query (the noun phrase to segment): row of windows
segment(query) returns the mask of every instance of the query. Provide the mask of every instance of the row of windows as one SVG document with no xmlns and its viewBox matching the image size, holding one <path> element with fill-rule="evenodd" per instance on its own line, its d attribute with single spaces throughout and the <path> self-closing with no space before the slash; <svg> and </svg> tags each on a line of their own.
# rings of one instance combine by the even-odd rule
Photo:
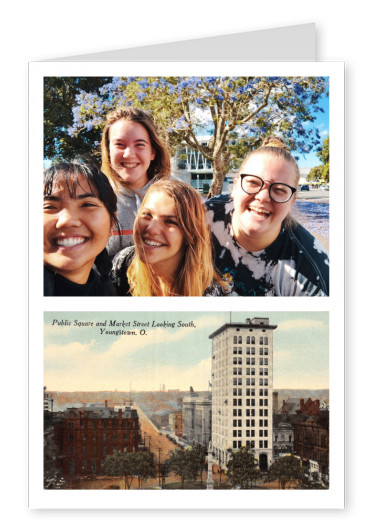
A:
<svg viewBox="0 0 376 531">
<path fill-rule="evenodd" d="M 259 449 L 267 449 L 268 447 L 268 441 L 266 440 L 260 440 L 259 443 Z M 242 441 L 240 440 L 234 440 L 233 443 L 233 447 L 234 449 L 243 447 L 242 446 Z M 246 442 L 246 446 L 250 448 L 255 448 L 255 442 L 254 440 L 252 441 L 247 440 Z"/>
<path fill-rule="evenodd" d="M 242 388 L 233 388 L 233 396 L 242 396 Z M 268 396 L 268 389 L 261 389 L 263 388 L 259 389 L 259 396 Z M 255 396 L 255 389 L 246 389 L 246 396 Z"/>
<path fill-rule="evenodd" d="M 234 345 L 233 350 L 233 354 L 242 354 L 244 353 L 249 356 L 251 355 L 255 355 L 256 351 L 255 347 L 246 347 L 245 352 L 244 352 L 242 347 L 235 347 Z M 267 356 L 268 354 L 268 348 L 264 347 L 260 347 L 258 351 L 259 355 L 263 355 Z M 249 365 L 248 361 L 247 362 Z"/>
<path fill-rule="evenodd" d="M 256 365 L 256 358 L 252 358 L 246 358 L 246 365 L 252 365 L 252 366 Z M 241 357 L 234 357 L 233 360 L 233 365 L 243 365 Z M 266 358 L 259 358 L 258 361 L 259 365 L 268 365 L 268 359 Z"/>
<path fill-rule="evenodd" d="M 128 434 L 129 432 L 118 433 L 108 434 L 105 433 L 97 435 L 93 435 L 92 437 L 85 434 L 82 435 L 82 439 L 83 441 L 87 441 L 92 440 L 93 442 L 102 441 L 106 442 L 107 441 L 115 441 L 120 440 L 127 441 L 128 439 Z M 77 434 L 72 434 L 72 433 L 68 435 L 68 439 L 72 441 L 76 438 L 77 440 Z M 133 440 L 134 439 L 136 434 L 133 431 L 132 435 Z"/>
<path fill-rule="evenodd" d="M 246 427 L 255 427 L 255 420 L 253 419 L 246 419 L 245 423 Z M 242 427 L 242 419 L 233 419 L 233 427 Z M 259 427 L 268 427 L 268 419 L 259 419 Z"/>
<path fill-rule="evenodd" d="M 242 406 L 242 399 L 233 399 L 233 406 Z M 246 399 L 246 406 L 255 406 L 255 399 Z M 259 406 L 268 406 L 268 399 L 259 399 Z"/>
<path fill-rule="evenodd" d="M 233 367 L 233 375 L 242 375 L 242 368 L 238 367 Z M 256 370 L 255 368 L 249 369 L 251 368 L 246 368 L 246 370 L 245 374 L 255 376 L 256 372 Z M 268 368 L 259 368 L 259 375 L 268 375 Z"/>
<path fill-rule="evenodd" d="M 124 418 L 120 423 L 118 420 L 106 421 L 108 420 L 92 420 L 88 421 L 84 420 L 80 422 L 80 429 L 93 428 L 112 428 L 116 429 L 120 427 L 125 428 L 132 426 L 134 429 L 137 424 L 136 420 L 131 421 Z M 68 428 L 73 429 L 79 426 L 73 421 L 67 421 Z"/>
<path fill-rule="evenodd" d="M 254 386 L 255 385 L 255 378 L 246 378 L 245 381 L 245 385 L 249 386 L 250 385 Z M 268 378 L 260 378 L 259 381 L 259 386 L 267 386 L 268 384 Z M 233 378 L 233 385 L 243 385 L 243 379 L 241 378 Z"/>
<path fill-rule="evenodd" d="M 233 417 L 239 416 L 240 418 L 242 415 L 242 409 L 233 409 Z M 248 417 L 250 416 L 254 417 L 256 413 L 255 414 L 255 409 L 246 409 L 245 412 Z M 259 409 L 259 416 L 268 416 L 268 410 L 266 409 Z"/>
<path fill-rule="evenodd" d="M 255 434 L 256 430 L 246 430 L 245 432 L 245 436 L 248 437 L 253 437 L 257 436 Z M 237 437 L 238 438 L 242 437 L 242 430 L 233 430 L 233 437 Z M 268 437 L 268 430 L 259 430 L 259 437 Z"/>
<path fill-rule="evenodd" d="M 256 340 L 255 336 L 246 336 L 246 344 L 256 344 Z M 233 336 L 233 344 L 242 344 L 243 339 L 242 336 Z M 268 337 L 266 336 L 261 336 L 259 339 L 259 344 L 262 345 L 268 345 Z"/>
</svg>

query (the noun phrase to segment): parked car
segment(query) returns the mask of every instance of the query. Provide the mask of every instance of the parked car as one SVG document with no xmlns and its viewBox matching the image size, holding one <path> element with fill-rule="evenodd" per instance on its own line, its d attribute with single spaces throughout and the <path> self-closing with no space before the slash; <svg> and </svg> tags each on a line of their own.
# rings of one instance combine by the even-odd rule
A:
<svg viewBox="0 0 376 531">
<path fill-rule="evenodd" d="M 321 184 L 320 189 L 327 191 L 329 191 L 329 185 L 322 185 Z"/>
<path fill-rule="evenodd" d="M 309 189 L 310 189 L 308 184 L 304 184 L 306 185 L 302 185 L 300 189 L 302 191 L 309 191 Z"/>
</svg>

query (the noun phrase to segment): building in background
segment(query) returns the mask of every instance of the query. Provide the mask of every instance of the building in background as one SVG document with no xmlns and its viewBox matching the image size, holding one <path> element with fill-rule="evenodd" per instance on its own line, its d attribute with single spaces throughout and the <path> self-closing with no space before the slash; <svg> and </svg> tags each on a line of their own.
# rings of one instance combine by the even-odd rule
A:
<svg viewBox="0 0 376 531">
<path fill-rule="evenodd" d="M 273 420 L 273 333 L 277 326 L 269 323 L 269 318 L 256 318 L 248 319 L 243 323 L 226 323 L 208 337 L 212 340 L 212 443 L 215 461 L 221 466 L 226 466 L 229 458 L 229 450 L 235 450 L 245 446 L 253 448 L 261 470 L 267 470 L 272 463 Z"/>
<path fill-rule="evenodd" d="M 169 428 L 178 438 L 182 437 L 183 433 L 183 414 L 182 410 L 178 410 L 169 414 Z"/>
<path fill-rule="evenodd" d="M 309 467 L 310 471 L 314 470 L 317 476 L 312 479 L 322 480 L 325 482 L 329 482 L 329 411 L 321 411 L 318 415 L 312 416 L 306 416 L 298 415 L 297 419 L 293 421 L 294 437 L 294 448 L 295 454 L 301 458 Z"/>
<path fill-rule="evenodd" d="M 78 408 L 69 408 L 64 412 L 61 423 L 56 426 L 55 437 L 58 448 L 58 465 L 65 476 L 70 476 L 90 474 L 99 474 L 106 455 L 110 455 L 115 451 L 138 451 L 140 439 L 140 427 L 137 410 L 127 407 L 116 411 L 106 404 L 92 404 L 86 407 Z"/>
<path fill-rule="evenodd" d="M 282 422 L 273 425 L 273 460 L 282 457 L 286 455 L 293 455 L 294 449 L 293 427 L 292 423 L 286 422 Z"/>
<path fill-rule="evenodd" d="M 174 176 L 190 184 L 200 192 L 207 193 L 212 183 L 213 175 L 213 169 L 210 161 L 204 157 L 202 153 L 197 149 L 195 149 L 190 146 L 182 144 L 177 150 L 171 161 L 172 171 Z M 229 172 L 225 178 L 222 189 L 222 193 L 229 193 L 232 191 L 233 181 L 235 176 L 235 172 Z M 212 136 L 210 135 L 202 135 L 197 137 L 199 144 L 205 147 L 208 146 Z"/>
<path fill-rule="evenodd" d="M 44 386 L 43 391 L 44 391 L 44 395 L 43 399 L 44 399 L 43 405 L 44 411 L 53 412 L 53 400 L 52 393 L 47 392 L 47 390 L 46 386 Z"/>
<path fill-rule="evenodd" d="M 207 448 L 211 438 L 212 426 L 212 398 L 210 392 L 194 392 L 192 388 L 189 394 L 183 398 L 183 437 L 190 444 L 197 443 Z"/>
</svg>

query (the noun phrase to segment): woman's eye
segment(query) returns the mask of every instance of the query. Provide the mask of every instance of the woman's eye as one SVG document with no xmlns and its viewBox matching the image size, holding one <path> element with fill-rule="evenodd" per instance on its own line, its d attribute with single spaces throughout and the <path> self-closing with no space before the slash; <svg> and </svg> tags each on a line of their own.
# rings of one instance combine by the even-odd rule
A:
<svg viewBox="0 0 376 531">
<path fill-rule="evenodd" d="M 274 188 L 274 192 L 279 194 L 282 195 L 287 193 L 287 189 L 286 188 L 276 187 Z"/>
<path fill-rule="evenodd" d="M 260 184 L 257 180 L 253 179 L 247 179 L 246 182 L 247 185 L 251 187 L 259 187 L 260 185 Z"/>
<path fill-rule="evenodd" d="M 176 221 L 169 219 L 165 221 L 167 222 L 166 223 L 170 225 L 174 225 L 177 226 L 178 224 Z"/>
</svg>

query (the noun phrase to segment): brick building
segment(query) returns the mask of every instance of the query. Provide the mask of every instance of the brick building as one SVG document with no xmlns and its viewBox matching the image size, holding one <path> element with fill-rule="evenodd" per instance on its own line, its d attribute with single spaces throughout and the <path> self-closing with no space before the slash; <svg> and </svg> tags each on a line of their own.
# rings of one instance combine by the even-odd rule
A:
<svg viewBox="0 0 376 531">
<path fill-rule="evenodd" d="M 305 461 L 313 461 L 318 463 L 321 479 L 328 480 L 329 476 L 329 412 L 325 411 L 316 416 L 300 418 L 293 422 L 294 436 L 294 453 Z"/>
<path fill-rule="evenodd" d="M 115 451 L 138 451 L 140 439 L 140 426 L 137 411 L 128 407 L 115 412 L 113 408 L 107 406 L 107 401 L 105 405 L 95 404 L 87 407 L 77 408 L 69 408 L 64 412 L 62 421 L 55 429 L 55 436 L 58 449 L 58 464 L 64 475 L 97 474 L 101 472 L 102 463 L 107 455 L 111 454 Z"/>
<path fill-rule="evenodd" d="M 287 400 L 283 400 L 281 411 L 282 414 L 291 414 L 289 415 L 297 414 L 301 414 L 313 416 L 316 416 L 320 414 L 320 399 L 313 400 L 309 397 L 306 401 L 304 398 L 288 398 Z"/>
</svg>

